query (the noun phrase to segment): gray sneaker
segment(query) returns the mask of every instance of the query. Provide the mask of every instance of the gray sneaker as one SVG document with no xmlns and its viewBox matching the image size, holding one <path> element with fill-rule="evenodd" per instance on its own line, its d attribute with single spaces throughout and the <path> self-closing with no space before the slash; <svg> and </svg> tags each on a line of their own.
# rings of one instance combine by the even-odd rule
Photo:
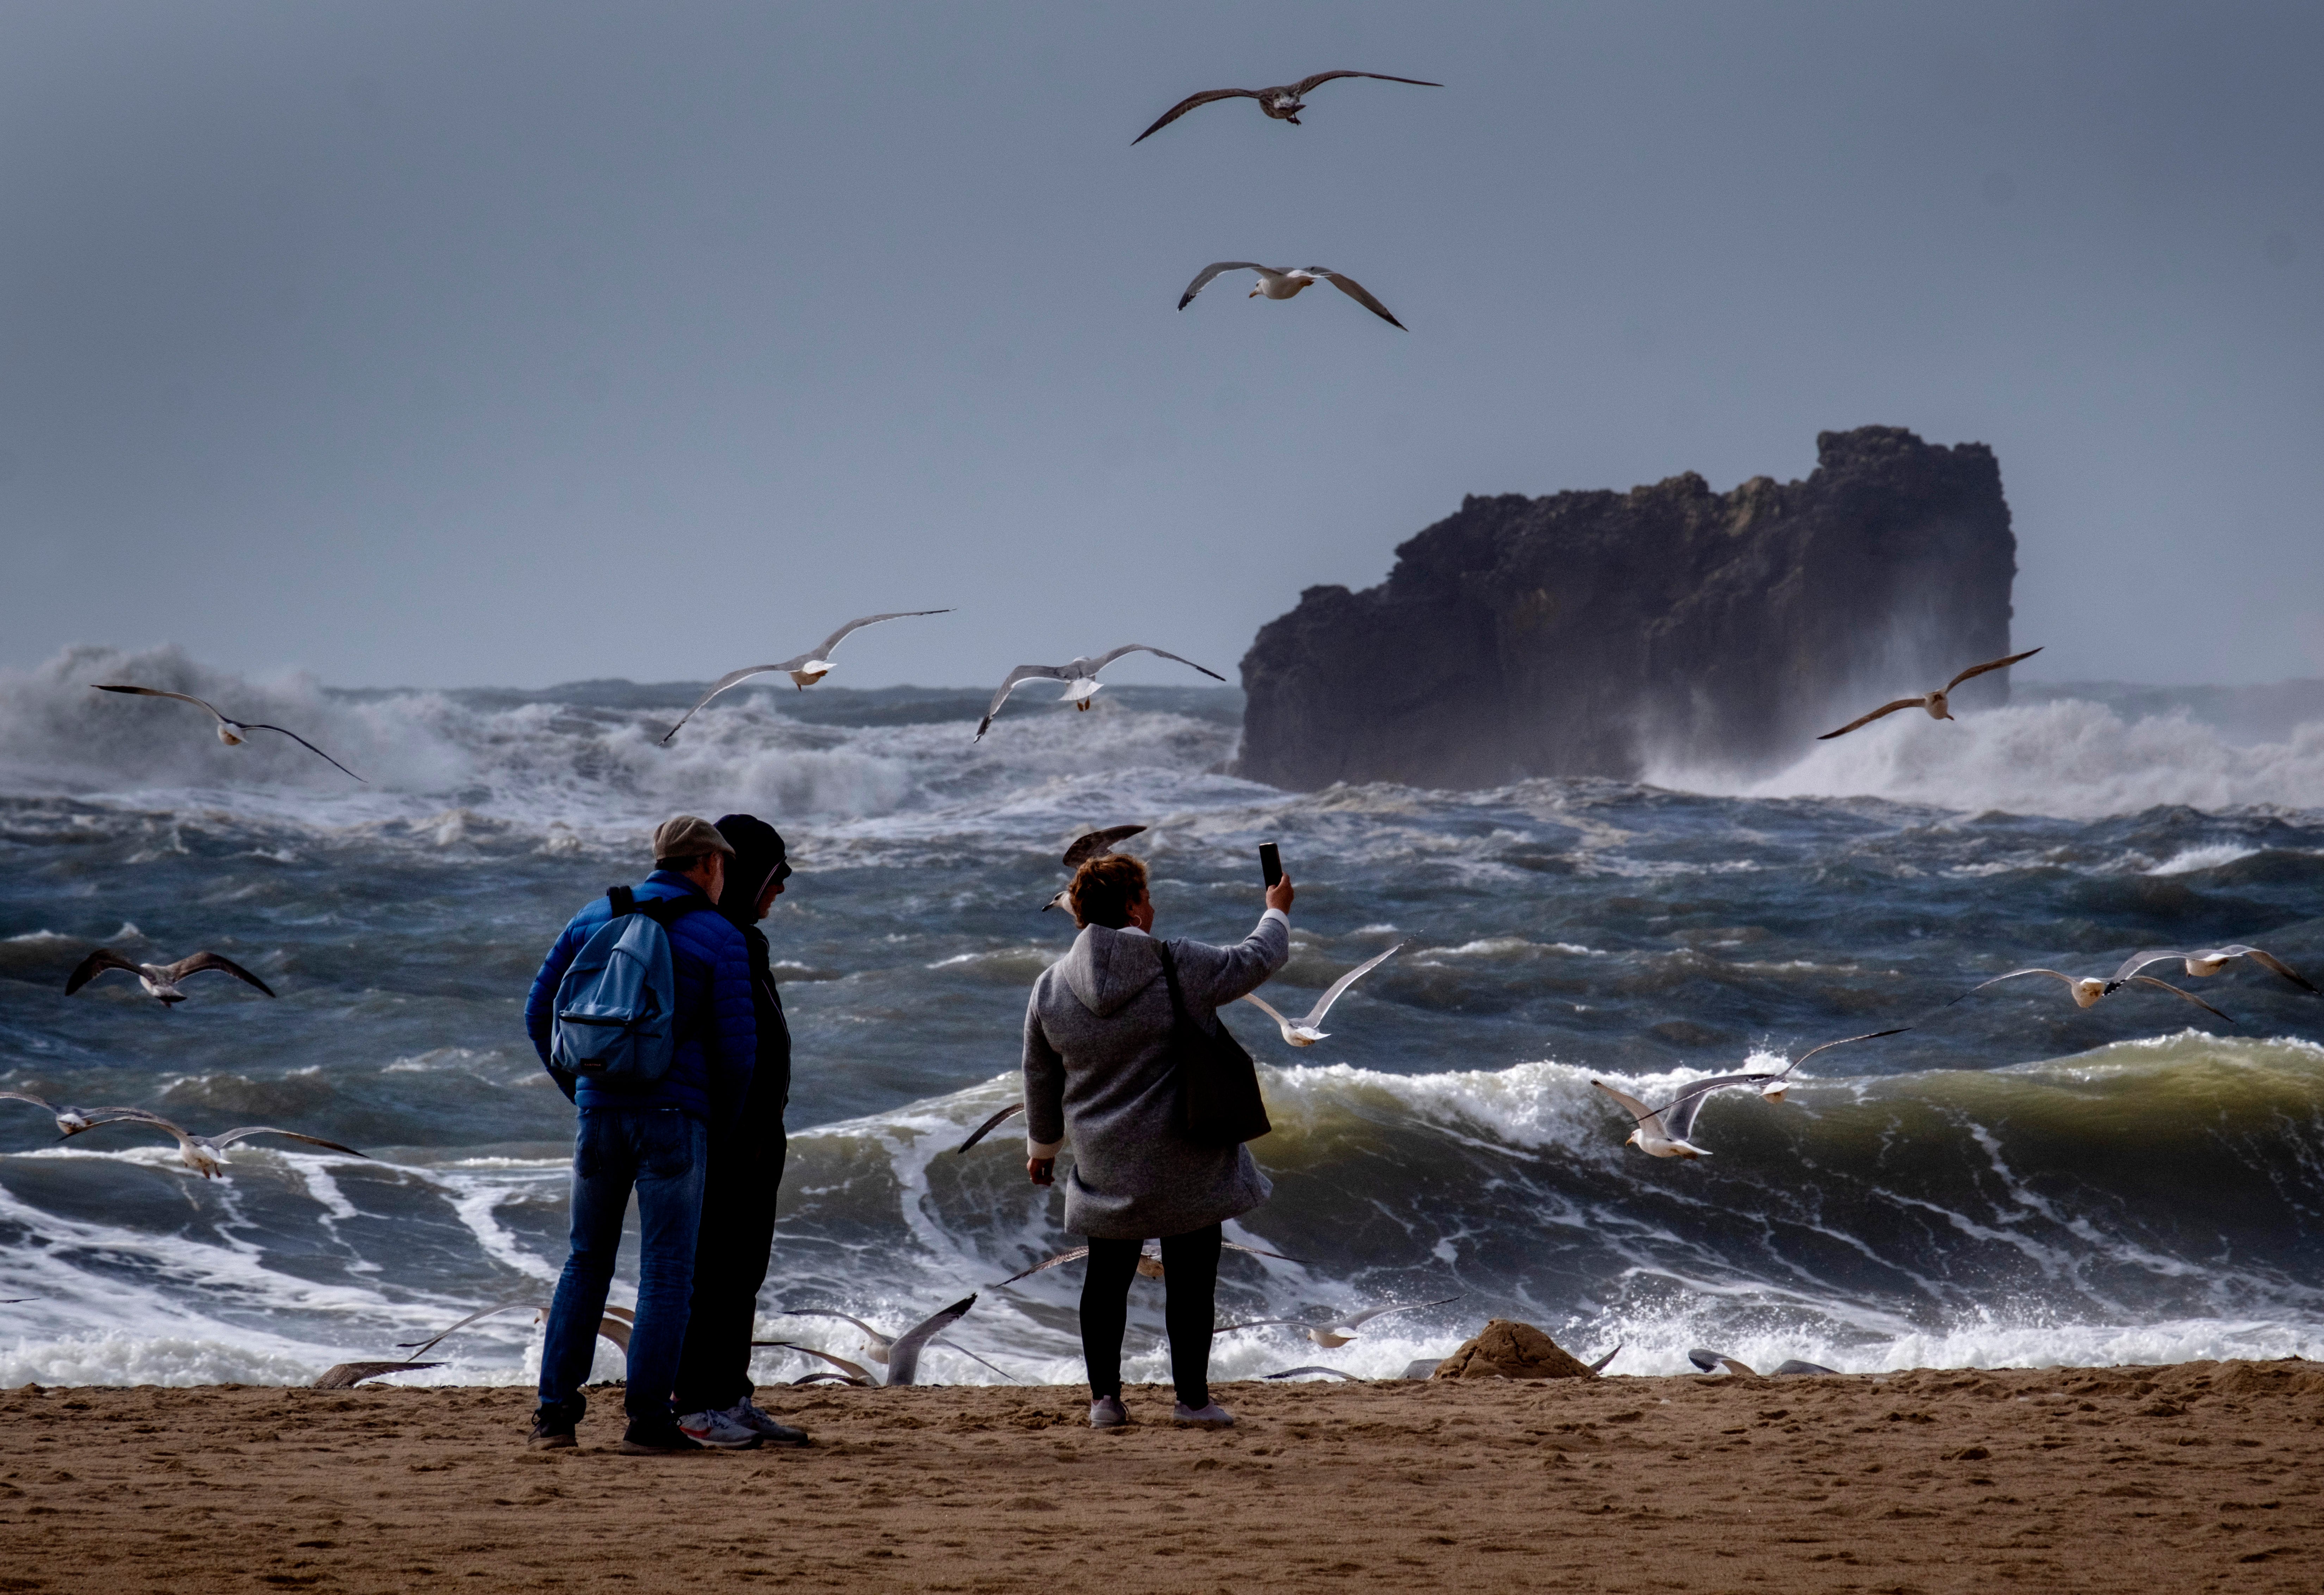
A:
<svg viewBox="0 0 2324 1595">
<path fill-rule="evenodd" d="M 677 1428 L 687 1437 L 701 1446 L 721 1449 L 749 1449 L 761 1444 L 761 1434 L 736 1422 L 725 1410 L 710 1410 L 682 1415 L 677 1420 Z"/>
<path fill-rule="evenodd" d="M 1221 1428 L 1233 1426 L 1236 1421 L 1233 1415 L 1213 1400 L 1199 1409 L 1190 1409 L 1182 1402 L 1174 1404 L 1174 1423 L 1182 1425 Z"/>
<path fill-rule="evenodd" d="M 807 1431 L 781 1424 L 757 1406 L 752 1399 L 747 1397 L 724 1412 L 724 1415 L 735 1424 L 757 1434 L 770 1443 L 804 1446 L 813 1443 Z"/>
<path fill-rule="evenodd" d="M 1093 1399 L 1089 1407 L 1089 1421 L 1091 1428 L 1102 1430 L 1127 1426 L 1131 1421 L 1120 1397 L 1111 1396 Z"/>
</svg>

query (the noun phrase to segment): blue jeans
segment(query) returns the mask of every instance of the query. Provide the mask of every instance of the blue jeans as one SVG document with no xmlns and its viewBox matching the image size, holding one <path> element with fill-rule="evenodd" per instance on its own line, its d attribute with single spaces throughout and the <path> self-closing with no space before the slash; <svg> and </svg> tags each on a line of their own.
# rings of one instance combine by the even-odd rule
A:
<svg viewBox="0 0 2324 1595">
<path fill-rule="evenodd" d="M 553 1299 L 542 1355 L 540 1404 L 577 1421 L 586 1407 L 580 1388 L 588 1377 L 632 1189 L 637 1192 L 641 1226 L 641 1263 L 636 1321 L 629 1341 L 625 1408 L 632 1420 L 666 1420 L 689 1313 L 696 1246 L 707 1160 L 707 1131 L 705 1124 L 677 1108 L 627 1109 L 586 1106 L 579 1109 L 572 1190 L 571 1251 Z"/>
</svg>

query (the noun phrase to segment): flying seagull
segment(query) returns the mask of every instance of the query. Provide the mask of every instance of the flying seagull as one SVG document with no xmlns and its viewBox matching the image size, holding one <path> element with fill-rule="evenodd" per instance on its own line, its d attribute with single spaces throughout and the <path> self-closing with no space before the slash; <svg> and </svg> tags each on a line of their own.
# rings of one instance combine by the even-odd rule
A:
<svg viewBox="0 0 2324 1595">
<path fill-rule="evenodd" d="M 205 950 L 167 965 L 135 963 L 106 948 L 98 948 L 88 955 L 69 974 L 64 992 L 71 996 L 106 971 L 119 969 L 134 974 L 146 992 L 168 1008 L 188 1000 L 179 984 L 192 974 L 208 971 L 217 971 L 241 980 L 272 999 L 276 995 L 263 981 L 243 967 L 218 954 Z"/>
<path fill-rule="evenodd" d="M 1328 1037 L 1317 1028 L 1333 1005 L 1354 982 L 1400 950 L 1401 942 L 1352 969 L 1336 981 L 1303 1019 L 1289 1020 L 1254 993 L 1245 994 L 1240 1000 L 1253 1004 L 1275 1021 L 1286 1044 L 1303 1048 Z"/>
<path fill-rule="evenodd" d="M 1224 677 L 1182 657 L 1150 645 L 1125 644 L 1096 658 L 1080 657 L 1063 666 L 1019 665 L 1008 676 L 992 698 L 973 740 L 981 740 L 1016 687 L 1028 680 L 1054 680 L 1065 683 L 1067 689 L 1057 701 L 1074 701 L 1078 709 L 1087 710 L 1092 697 L 1103 685 L 1096 680 L 1097 672 L 1130 653 L 1141 651 L 1186 665 L 1216 680 L 1224 681 Z"/>
<path fill-rule="evenodd" d="M 1783 1102 L 1794 1072 L 1810 1058 L 1821 1051 L 1843 1045 L 1904 1033 L 1911 1027 L 1901 1027 L 1877 1032 L 1868 1033 L 1820 1045 L 1790 1062 L 1760 1088 L 1760 1095 L 1767 1101 Z"/>
<path fill-rule="evenodd" d="M 1224 88 L 1198 92 L 1176 105 L 1133 141 L 1133 146 L 1201 105 L 1232 97 L 1253 97 L 1266 116 L 1299 126 L 1298 114 L 1305 108 L 1305 96 L 1324 82 L 1340 78 L 1359 78 L 1428 87 L 1443 87 L 1442 83 L 1352 70 L 1333 70 L 1313 75 L 1292 84 L 1259 89 Z"/>
<path fill-rule="evenodd" d="M 1258 272 L 1259 280 L 1246 297 L 1263 297 L 1277 300 L 1289 300 L 1317 281 L 1326 281 L 1391 325 L 1408 331 L 1378 300 L 1351 278 L 1323 267 L 1276 268 L 1251 262 L 1216 262 L 1204 268 L 1186 288 L 1176 309 L 1183 311 L 1212 280 L 1224 272 L 1247 269 Z"/>
<path fill-rule="evenodd" d="M 2237 958 L 2248 958 L 2311 994 L 2321 994 L 2317 987 L 2268 953 L 2246 945 L 2236 944 L 2199 951 L 2146 950 L 2135 954 L 2118 968 L 2107 987 L 2109 991 L 2136 976 L 2139 971 L 2153 963 L 2175 959 L 2181 960 L 2187 975 L 2197 977 L 2215 975 L 2227 963 Z"/>
<path fill-rule="evenodd" d="M 51 1115 L 60 1134 L 70 1135 L 116 1117 L 141 1111 L 132 1108 L 121 1107 L 85 1110 L 71 1105 L 52 1103 L 33 1093 L 18 1090 L 0 1090 L 0 1100 L 19 1101 L 34 1106 Z"/>
<path fill-rule="evenodd" d="M 533 1312 L 536 1323 L 546 1323 L 550 1307 L 535 1300 L 511 1300 L 473 1312 L 425 1341 L 399 1343 L 399 1348 L 410 1351 L 414 1357 L 421 1357 L 445 1339 L 476 1322 L 504 1312 L 521 1310 Z M 626 1353 L 636 1314 L 630 1309 L 609 1305 L 602 1311 L 598 1333 Z"/>
<path fill-rule="evenodd" d="M 1075 871 L 1089 860 L 1111 853 L 1116 844 L 1148 829 L 1142 824 L 1113 826 L 1083 834 L 1069 846 L 1061 862 L 1065 870 Z M 1042 911 L 1069 906 L 1071 888 L 1069 883 L 1043 905 Z"/>
<path fill-rule="evenodd" d="M 320 1389 L 350 1389 L 364 1381 L 389 1374 L 418 1370 L 445 1366 L 440 1362 L 409 1360 L 346 1362 L 333 1366 L 318 1378 L 311 1388 Z"/>
<path fill-rule="evenodd" d="M 829 657 L 839 643 L 856 630 L 890 620 L 952 613 L 950 608 L 919 612 L 894 612 L 860 617 L 846 623 L 812 650 L 784 662 L 756 666 L 733 671 L 718 679 L 712 687 L 660 740 L 666 745 L 680 727 L 714 697 L 756 675 L 779 671 L 788 673 L 799 691 L 817 682 L 834 668 Z"/>
<path fill-rule="evenodd" d="M 1023 1111 L 1024 1104 L 1020 1102 L 1010 1105 L 988 1119 L 958 1147 L 954 1148 L 956 1153 L 966 1153 L 1011 1116 Z"/>
<path fill-rule="evenodd" d="M 1763 1085 L 1777 1076 L 1765 1072 L 1716 1076 L 1693 1083 L 1676 1099 L 1660 1109 L 1651 1109 L 1601 1080 L 1592 1079 L 1591 1083 L 1616 1101 L 1637 1122 L 1626 1141 L 1657 1157 L 1700 1157 L 1712 1155 L 1690 1140 L 1692 1124 L 1704 1101 L 1717 1090 L 1748 1084 Z"/>
<path fill-rule="evenodd" d="M 1995 983 L 2028 975 L 2043 975 L 2061 981 L 2080 1008 L 2089 1009 L 2102 998 L 2126 984 L 2143 984 L 2164 990 L 2240 1028 L 2238 1022 L 2204 1000 L 2157 978 L 2142 974 L 2132 974 L 2126 978 L 2074 977 L 2054 970 L 2038 967 L 2017 970 L 1985 982 L 1947 1002 L 1948 1007 Z"/>
<path fill-rule="evenodd" d="M 1036 1273 L 1087 1258 L 1090 1248 L 1083 1245 L 1055 1255 L 1024 1269 L 996 1285 L 996 1288 L 1015 1283 Z M 1149 1278 L 1164 1278 L 1165 1273 L 1157 1241 L 1149 1240 L 1142 1248 L 1137 1268 L 1139 1276 Z M 1231 1241 L 1222 1241 L 1223 1249 L 1300 1264 L 1305 1260 Z"/>
<path fill-rule="evenodd" d="M 194 1134 L 157 1114 L 141 1110 L 129 1110 L 101 1121 L 67 1133 L 69 1137 L 108 1125 L 143 1125 L 161 1129 L 178 1139 L 181 1162 L 207 1178 L 216 1178 L 227 1162 L 224 1148 L 238 1140 L 259 1135 L 276 1136 L 304 1142 L 357 1157 L 367 1157 L 355 1149 L 327 1139 L 272 1127 L 255 1126 L 233 1129 L 213 1137 Z"/>
<path fill-rule="evenodd" d="M 939 1334 L 959 1320 L 973 1307 L 978 1296 L 973 1294 L 928 1316 L 895 1337 L 883 1337 L 859 1320 L 848 1319 L 876 1339 L 885 1339 L 885 1345 L 872 1355 L 887 1365 L 886 1385 L 892 1388 L 915 1384 L 919 1353 Z M 782 1341 L 752 1341 L 752 1346 L 787 1349 L 816 1357 L 867 1385 L 878 1383 L 864 1368 L 816 1349 Z M 847 1315 L 817 1311 L 814 1315 L 843 1317 Z"/>
<path fill-rule="evenodd" d="M 864 1354 L 871 1362 L 885 1365 L 890 1363 L 896 1337 L 890 1337 L 862 1320 L 845 1313 L 826 1309 L 784 1309 L 774 1313 L 776 1316 L 815 1316 L 844 1321 L 862 1332 L 865 1339 Z M 931 1339 L 926 1343 L 964 1354 L 1014 1383 L 1021 1383 L 1015 1377 L 975 1353 L 947 1341 Z"/>
<path fill-rule="evenodd" d="M 1370 1321 L 1383 1315 L 1443 1305 L 1457 1300 L 1457 1296 L 1431 1302 L 1371 1308 L 1318 1324 L 1298 1320 L 1278 1319 L 1248 1321 L 1214 1329 L 1213 1336 L 1248 1328 L 1277 1325 L 1299 1329 L 1314 1343 L 1328 1350 L 1336 1349 L 1359 1337 L 1351 1332 Z"/>
<path fill-rule="evenodd" d="M 1970 667 L 1960 672 L 1943 687 L 1926 694 L 1895 700 L 1815 740 L 1831 740 L 1893 713 L 1914 707 L 1923 707 L 1932 718 L 1941 720 L 1955 719 L 1949 710 L 1949 694 L 1963 682 L 1979 675 L 2008 667 L 2043 650 L 2038 648 Z"/>
<path fill-rule="evenodd" d="M 1280 1380 L 1312 1375 L 1326 1375 L 1343 1381 L 1364 1382 L 1360 1378 L 1339 1369 L 1319 1365 L 1306 1365 L 1259 1376 L 1266 1380 Z"/>
<path fill-rule="evenodd" d="M 128 684 L 91 684 L 96 689 L 115 693 L 159 697 L 190 703 L 211 714 L 217 721 L 216 732 L 220 742 L 229 746 L 242 745 L 246 740 L 246 733 L 255 730 L 269 730 L 290 738 L 359 782 L 364 780 L 336 760 L 286 728 L 263 723 L 244 723 L 228 718 L 208 702 L 188 695 Z"/>
</svg>

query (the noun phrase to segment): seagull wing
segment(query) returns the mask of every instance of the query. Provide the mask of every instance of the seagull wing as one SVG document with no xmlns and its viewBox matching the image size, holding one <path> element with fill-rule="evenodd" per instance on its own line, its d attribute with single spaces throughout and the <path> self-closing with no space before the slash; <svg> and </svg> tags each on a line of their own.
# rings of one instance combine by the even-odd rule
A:
<svg viewBox="0 0 2324 1595">
<path fill-rule="evenodd" d="M 1623 1348 L 1623 1344 L 1618 1342 L 1617 1347 L 1610 1351 L 1602 1357 L 1588 1365 L 1592 1374 L 1600 1374 L 1608 1367 Z"/>
<path fill-rule="evenodd" d="M 1254 993 L 1247 993 L 1240 999 L 1258 1008 L 1276 1022 L 1278 1028 L 1286 1031 L 1291 1028 L 1288 1020 L 1270 1005 Z"/>
<path fill-rule="evenodd" d="M 1262 1249 L 1225 1240 L 1222 1245 L 1228 1249 L 1233 1249 L 1254 1255 L 1273 1258 L 1283 1260 L 1304 1264 L 1305 1260 L 1295 1258 Z"/>
<path fill-rule="evenodd" d="M 280 726 L 263 723 L 249 723 L 245 729 L 266 729 L 286 736 L 361 783 L 369 784 L 364 778 L 360 777 L 327 753 L 294 733 Z"/>
<path fill-rule="evenodd" d="M 1614 1100 L 1643 1128 L 1650 1129 L 1655 1135 L 1663 1132 L 1658 1113 L 1637 1100 L 1601 1081 L 1594 1079 L 1590 1083 L 1606 1093 Z"/>
<path fill-rule="evenodd" d="M 1948 684 L 1945 690 L 1949 693 L 1966 680 L 1994 670 L 2006 668 L 2043 651 L 2042 648 L 2038 648 L 1970 667 L 1958 673 Z"/>
<path fill-rule="evenodd" d="M 1920 696 L 1893 701 L 1831 733 L 1821 734 L 1815 740 L 1831 740 L 1893 713 L 1904 709 L 1923 705 L 1925 700 Z"/>
<path fill-rule="evenodd" d="M 1248 269 L 1271 275 L 1281 275 L 1277 270 L 1256 263 L 1243 262 L 1216 262 L 1207 266 L 1189 283 L 1176 308 L 1182 311 L 1208 283 L 1220 274 L 1229 271 Z"/>
<path fill-rule="evenodd" d="M 1358 1327 L 1375 1318 L 1394 1314 L 1448 1304 L 1460 1298 L 1456 1296 L 1430 1302 L 1382 1306 L 1370 1309 L 1337 1320 L 1326 1327 L 1346 1329 Z"/>
<path fill-rule="evenodd" d="M 1811 1049 L 1788 1064 L 1775 1077 L 1779 1078 L 1788 1076 L 1809 1059 L 1820 1052 L 1843 1045 L 1904 1033 L 1912 1027 L 1900 1027 L 1877 1032 L 1868 1033 L 1823 1044 Z"/>
<path fill-rule="evenodd" d="M 1958 1002 L 1968 996 L 2001 982 L 2033 974 L 2045 975 L 2056 979 L 2071 990 L 2075 984 L 2075 978 L 2057 971 L 2045 968 L 2033 967 L 2008 973 L 1980 983 L 1950 1000 L 1947 1007 Z"/>
<path fill-rule="evenodd" d="M 2311 994 L 2320 994 L 2318 988 L 2276 958 L 2258 948 L 2238 945 L 2231 950 L 2252 960 Z"/>
<path fill-rule="evenodd" d="M 1310 1027 L 1320 1025 L 1331 1008 L 1353 982 L 1394 954 L 1404 944 L 1399 943 L 1346 973 L 1328 989 L 1304 1022 Z"/>
<path fill-rule="evenodd" d="M 806 655 L 798 659 L 783 663 L 761 665 L 735 670 L 719 678 L 660 740 L 665 746 L 681 727 L 697 712 L 715 696 L 745 680 L 759 675 L 788 668 L 796 664 L 805 662 Z"/>
<path fill-rule="evenodd" d="M 1262 1378 L 1268 1380 L 1280 1380 L 1305 1375 L 1328 1375 L 1340 1379 L 1356 1381 L 1356 1377 L 1339 1369 L 1319 1365 L 1309 1365 L 1262 1375 Z"/>
<path fill-rule="evenodd" d="M 883 1347 L 889 1344 L 889 1337 L 863 1321 L 845 1313 L 829 1309 L 784 1309 L 770 1315 L 816 1316 L 846 1322 L 860 1330 L 875 1344 Z"/>
<path fill-rule="evenodd" d="M 1290 87 L 1296 96 L 1302 97 L 1323 83 L 1338 78 L 1359 78 L 1397 82 L 1417 86 L 1442 87 L 1445 85 L 1427 80 L 1410 79 L 1381 74 L 1347 70 L 1334 70 L 1316 74 L 1302 79 Z"/>
<path fill-rule="evenodd" d="M 918 612 L 892 612 L 860 617 L 846 623 L 823 641 L 812 653 L 800 660 L 803 665 L 808 658 L 827 660 L 839 643 L 854 632 L 864 627 L 899 618 L 909 618 L 953 612 L 950 608 Z"/>
<path fill-rule="evenodd" d="M 1010 1105 L 993 1115 L 978 1127 L 954 1151 L 964 1155 L 1010 1117 L 1024 1111 L 1024 1104 L 1020 1102 Z"/>
<path fill-rule="evenodd" d="M 544 1314 L 549 1310 L 539 1302 L 529 1300 L 510 1300 L 473 1312 L 425 1341 L 411 1342 L 399 1342 L 399 1348 L 410 1350 L 415 1358 L 423 1356 L 443 1340 L 480 1320 L 503 1312 L 524 1309 Z"/>
<path fill-rule="evenodd" d="M 193 973 L 214 970 L 229 974 L 254 987 L 271 998 L 276 995 L 263 982 L 243 967 L 215 953 L 203 951 L 165 967 L 165 973 L 173 983 Z"/>
<path fill-rule="evenodd" d="M 254 1126 L 233 1129 L 210 1138 L 213 1144 L 221 1148 L 237 1140 L 258 1135 L 277 1136 L 320 1147 L 368 1160 L 367 1156 L 350 1147 L 318 1137 L 271 1127 Z"/>
<path fill-rule="evenodd" d="M 12 1089 L 0 1089 L 0 1100 L 14 1100 L 32 1104 L 53 1115 L 57 1111 L 54 1105 L 33 1093 Z"/>
<path fill-rule="evenodd" d="M 1223 681 L 1225 678 L 1183 657 L 1149 645 L 1137 644 L 1126 644 L 1111 650 L 1097 659 L 1092 668 L 1093 674 L 1130 653 L 1142 651 L 1186 665 L 1214 679 Z"/>
<path fill-rule="evenodd" d="M 1748 1084 L 1757 1084 L 1776 1077 L 1772 1073 L 1751 1073 L 1717 1076 L 1693 1083 L 1677 1098 L 1657 1111 L 1667 1137 L 1675 1140 L 1690 1139 L 1692 1125 L 1703 1104 L 1711 1095 L 1722 1089 Z"/>
<path fill-rule="evenodd" d="M 88 954 L 69 974 L 64 991 L 67 995 L 74 994 L 99 974 L 108 970 L 117 969 L 142 974 L 142 966 L 108 949 L 98 948 Z"/>
<path fill-rule="evenodd" d="M 1067 850 L 1061 862 L 1065 868 L 1074 869 L 1090 859 L 1109 853 L 1117 844 L 1148 829 L 1143 824 L 1113 826 L 1086 834 L 1076 839 Z"/>
<path fill-rule="evenodd" d="M 982 1357 L 954 1342 L 944 1340 L 934 1340 L 929 1342 L 931 1347 L 947 1350 L 967 1357 L 1016 1384 L 1023 1382 Z"/>
<path fill-rule="evenodd" d="M 413 1361 L 367 1361 L 342 1363 L 329 1369 L 315 1381 L 311 1388 L 320 1389 L 349 1389 L 363 1381 L 387 1374 L 440 1367 L 440 1362 Z"/>
<path fill-rule="evenodd" d="M 2176 959 L 2184 960 L 2200 954 L 2167 949 L 2145 949 L 2134 954 L 2118 967 L 2108 982 L 2110 986 L 2125 983 L 2142 970 L 2154 963 Z"/>
<path fill-rule="evenodd" d="M 1074 678 L 1065 666 L 1020 665 L 1014 669 L 998 689 L 980 724 L 973 740 L 981 740 L 1014 688 L 1027 680 L 1049 679 L 1069 682 Z"/>
<path fill-rule="evenodd" d="M 1208 103 L 1229 97 L 1259 97 L 1259 91 L 1237 88 L 1223 88 L 1199 92 L 1185 98 L 1167 111 L 1132 142 L 1134 145 L 1193 109 Z"/>
<path fill-rule="evenodd" d="M 185 702 L 201 707 L 223 724 L 235 724 L 207 701 L 184 694 L 125 684 L 91 684 L 96 689 L 115 693 L 152 696 Z"/>
<path fill-rule="evenodd" d="M 2157 978 L 2144 975 L 2133 976 L 2130 983 L 2140 983 L 2158 987 L 2212 1013 L 2225 1021 L 2240 1028 L 2239 1023 L 2204 1000 Z"/>
<path fill-rule="evenodd" d="M 876 1383 L 867 1369 L 853 1362 L 814 1348 L 783 1341 L 754 1341 L 750 1343 L 755 1348 L 770 1348 L 788 1350 L 825 1361 L 862 1385 L 869 1386 Z"/>
<path fill-rule="evenodd" d="M 978 1298 L 973 1293 L 921 1321 L 895 1338 L 889 1352 L 887 1385 L 908 1386 L 915 1382 L 918 1355 L 927 1341 L 966 1314 Z"/>
<path fill-rule="evenodd" d="M 1250 1328 L 1272 1326 L 1290 1326 L 1303 1329 L 1329 1328 L 1333 1326 L 1329 1323 L 1318 1324 L 1298 1320 L 1284 1319 L 1268 1319 L 1243 1322 L 1213 1328 L 1213 1336 Z"/>
<path fill-rule="evenodd" d="M 1004 1286 L 1047 1269 L 1085 1258 L 1089 1253 L 1089 1247 L 1083 1246 L 1062 1252 L 1022 1270 L 998 1284 L 994 1288 Z"/>
<path fill-rule="evenodd" d="M 1322 267 L 1302 268 L 1329 281 L 1342 291 L 1398 329 L 1408 330 L 1373 296 L 1353 279 Z"/>
<path fill-rule="evenodd" d="M 104 1119 L 93 1119 L 89 1124 L 64 1132 L 64 1139 L 108 1125 L 133 1124 L 154 1128 L 171 1135 L 183 1147 L 190 1148 L 192 1145 L 191 1134 L 182 1127 L 156 1113 L 143 1109 L 123 1109 Z"/>
</svg>

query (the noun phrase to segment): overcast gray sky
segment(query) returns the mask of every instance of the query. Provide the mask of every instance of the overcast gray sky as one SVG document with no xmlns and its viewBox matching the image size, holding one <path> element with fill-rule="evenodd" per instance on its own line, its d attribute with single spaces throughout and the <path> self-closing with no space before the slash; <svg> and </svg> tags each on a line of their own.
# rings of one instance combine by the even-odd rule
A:
<svg viewBox="0 0 2324 1595">
<path fill-rule="evenodd" d="M 1879 422 L 1996 447 L 2021 542 L 2016 635 L 2047 678 L 2259 681 L 2324 669 L 2324 5 L 1026 5 L 70 3 L 0 9 L 0 542 L 7 571 L 0 665 L 30 665 L 68 641 L 177 642 L 228 668 L 307 668 L 340 685 L 542 684 L 577 677 L 698 678 L 795 651 L 857 612 L 956 604 L 959 614 L 869 632 L 844 650 L 835 684 L 996 682 L 1010 665 L 1147 641 L 1232 674 L 1254 631 L 1314 583 L 1379 581 L 1397 543 L 1475 493 L 1806 474 L 1817 429 Z M 1357 275 L 1412 328 L 1399 333 L 1335 294 L 1256 303 L 1225 280 L 1182 315 L 1172 307 L 1194 271 L 1219 257 L 1325 264 Z M 1135 134 L 1185 93 L 1343 67 L 1444 80 L 1444 90 L 1351 80 L 1323 87 L 1296 129 L 1237 101 L 1202 109 L 1132 150 Z M 1124 680 L 1193 679 L 1150 659 L 1116 668 Z"/>
</svg>

